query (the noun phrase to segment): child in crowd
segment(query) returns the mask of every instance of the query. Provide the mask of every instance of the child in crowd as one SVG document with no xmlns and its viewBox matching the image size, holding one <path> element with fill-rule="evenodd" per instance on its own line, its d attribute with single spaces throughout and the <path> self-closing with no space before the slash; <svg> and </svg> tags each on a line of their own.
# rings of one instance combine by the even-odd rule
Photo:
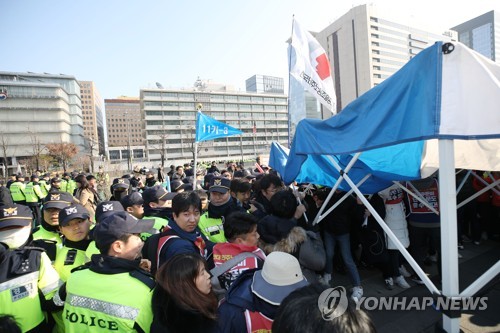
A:
<svg viewBox="0 0 500 333">
<path fill-rule="evenodd" d="M 243 258 L 232 267 L 228 268 L 225 273 L 219 275 L 219 280 L 221 287 L 227 290 L 232 283 L 239 277 L 241 273 L 247 270 L 257 268 L 261 268 L 266 257 L 263 251 L 257 247 L 259 236 L 257 229 L 257 218 L 250 214 L 242 212 L 234 212 L 227 216 L 224 225 L 225 233 L 228 243 L 218 243 L 214 246 L 213 253 L 214 263 L 216 267 L 221 265 L 235 257 L 243 253 L 250 253 L 249 257 Z"/>
</svg>

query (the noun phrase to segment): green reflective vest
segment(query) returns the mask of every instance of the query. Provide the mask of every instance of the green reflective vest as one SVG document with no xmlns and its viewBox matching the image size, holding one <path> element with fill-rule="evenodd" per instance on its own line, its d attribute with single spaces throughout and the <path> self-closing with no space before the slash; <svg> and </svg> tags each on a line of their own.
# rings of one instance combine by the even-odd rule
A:
<svg viewBox="0 0 500 333">
<path fill-rule="evenodd" d="M 31 330 L 35 328 L 42 323 L 45 319 L 44 313 L 42 312 L 39 293 L 39 289 L 42 293 L 44 298 L 48 300 L 52 298 L 60 284 L 59 276 L 52 266 L 50 260 L 44 252 L 39 252 L 40 256 L 40 265 L 38 270 L 28 273 L 20 275 L 13 275 L 12 278 L 0 284 L 0 314 L 9 314 L 13 316 L 23 332 Z"/>
<path fill-rule="evenodd" d="M 55 232 L 49 231 L 43 228 L 43 226 L 40 226 L 38 230 L 33 233 L 33 240 L 42 239 L 53 241 L 57 241 L 56 242 L 59 247 L 62 243 L 62 241 L 59 233 Z"/>
<path fill-rule="evenodd" d="M 25 184 L 21 182 L 17 181 L 13 183 L 12 183 L 9 189 L 10 189 L 11 195 L 14 202 L 19 202 L 24 201 L 26 200 L 24 192 L 25 188 Z"/>
<path fill-rule="evenodd" d="M 98 248 L 96 246 L 95 241 L 92 241 L 87 248 L 86 253 L 86 257 L 90 259 L 91 259 L 92 255 L 96 254 L 100 254 L 100 252 Z"/>
<path fill-rule="evenodd" d="M 48 193 L 50 189 L 50 185 L 45 179 L 41 179 L 39 183 L 40 187 L 43 197 L 47 196 Z"/>
<path fill-rule="evenodd" d="M 35 185 L 34 184 L 33 182 L 29 182 L 26 186 L 25 188 L 25 192 L 26 202 L 29 203 L 34 203 L 38 202 L 45 197 L 42 192 L 39 184 Z"/>
<path fill-rule="evenodd" d="M 63 179 L 61 179 L 60 184 L 60 189 L 58 189 L 62 192 L 67 192 L 67 187 L 68 183 L 67 180 Z"/>
<path fill-rule="evenodd" d="M 84 264 L 90 260 L 87 256 L 86 251 L 81 250 L 63 246 L 57 248 L 56 258 L 53 265 L 60 277 L 63 282 L 66 282 L 69 277 L 71 273 L 71 270 Z M 55 322 L 55 326 L 52 333 L 64 333 L 64 323 L 62 317 L 63 312 L 61 311 L 51 313 Z"/>
<path fill-rule="evenodd" d="M 66 188 L 65 191 L 72 195 L 73 195 L 75 190 L 77 187 L 76 183 L 73 179 L 69 179 L 66 184 Z"/>
<path fill-rule="evenodd" d="M 208 216 L 208 212 L 205 212 L 200 218 L 198 226 L 201 232 L 211 241 L 215 243 L 222 243 L 227 242 L 225 235 L 224 236 L 223 222 L 221 218 L 211 218 Z"/>
<path fill-rule="evenodd" d="M 129 272 L 114 274 L 100 274 L 87 269 L 82 269 L 72 273 L 66 284 L 67 295 L 62 315 L 66 333 L 101 332 L 107 331 L 128 332 L 136 332 L 133 325 L 137 323 L 145 332 L 149 332 L 152 321 L 151 297 L 152 293 L 147 285 L 135 278 L 130 276 Z"/>
<path fill-rule="evenodd" d="M 157 230 L 159 233 L 162 229 L 162 228 L 168 225 L 168 219 L 152 216 L 144 216 L 142 219 L 154 220 L 155 222 L 153 226 L 153 229 Z M 143 234 L 142 232 L 140 236 L 143 241 L 144 241 L 152 235 L 151 233 L 144 232 Z"/>
<path fill-rule="evenodd" d="M 89 261 L 91 258 L 87 258 L 86 251 L 81 250 L 63 246 L 57 248 L 56 258 L 54 263 L 54 267 L 59 274 L 62 281 L 66 282 L 70 274 L 72 269 L 82 265 Z"/>
<path fill-rule="evenodd" d="M 54 267 L 63 282 L 66 282 L 69 277 L 71 273 L 71 270 L 84 264 L 89 260 L 86 255 L 86 251 L 81 250 L 63 246 L 57 248 L 56 258 L 53 264 Z M 62 319 L 62 311 L 58 311 L 52 313 L 55 323 L 55 327 L 52 333 L 64 333 L 64 323 Z"/>
</svg>

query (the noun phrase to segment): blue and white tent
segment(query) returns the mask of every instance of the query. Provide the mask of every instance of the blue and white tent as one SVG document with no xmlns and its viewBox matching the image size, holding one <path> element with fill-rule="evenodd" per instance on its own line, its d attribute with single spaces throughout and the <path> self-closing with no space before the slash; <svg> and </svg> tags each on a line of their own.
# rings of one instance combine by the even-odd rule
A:
<svg viewBox="0 0 500 333">
<path fill-rule="evenodd" d="M 436 154 L 426 156 L 426 152 L 435 152 L 435 142 L 430 143 L 434 147 L 429 147 L 422 140 L 437 139 L 474 140 L 469 143 L 459 143 L 463 150 L 477 152 L 468 158 L 462 153 L 456 168 L 498 170 L 500 166 L 497 140 L 477 141 L 479 139 L 500 138 L 500 66 L 459 43 L 454 44 L 454 50 L 448 54 L 442 54 L 443 43 L 437 43 L 423 51 L 392 76 L 348 105 L 337 115 L 325 121 L 306 119 L 298 124 L 283 179 L 288 183 L 295 179 L 309 155 L 333 155 L 340 159 L 347 154 L 368 151 L 360 160 L 375 172 L 387 172 L 387 180 L 413 179 L 420 178 L 422 168 L 424 177 L 437 169 Z M 399 165 L 393 165 L 396 158 L 398 162 L 408 161 Z M 480 162 L 475 155 L 481 151 Z M 397 145 L 413 141 L 412 145 Z M 424 170 L 427 166 L 435 170 Z"/>
<path fill-rule="evenodd" d="M 363 200 L 361 188 L 365 185 L 364 193 L 372 193 L 386 187 L 385 182 L 423 178 L 439 169 L 443 286 L 442 292 L 437 289 L 399 243 L 399 249 L 432 292 L 452 297 L 472 296 L 493 277 L 500 272 L 500 263 L 496 264 L 474 283 L 459 294 L 458 277 L 455 168 L 490 170 L 500 170 L 500 66 L 459 43 L 444 43 L 438 42 L 420 53 L 395 74 L 348 105 L 337 115 L 325 121 L 306 119 L 298 124 L 289 155 L 282 174 L 287 184 L 304 176 L 304 169 L 314 173 L 312 182 L 335 187 L 348 186 L 343 181 Z M 450 332 L 459 332 L 458 319 L 443 317 L 444 328 Z M 391 240 L 397 241 L 395 237 L 365 199 L 364 204 L 369 208 Z M 360 186 L 355 184 L 362 181 L 362 170 L 372 174 L 374 181 L 369 187 L 367 182 Z M 331 168 L 336 169 L 337 174 L 330 173 Z"/>
</svg>

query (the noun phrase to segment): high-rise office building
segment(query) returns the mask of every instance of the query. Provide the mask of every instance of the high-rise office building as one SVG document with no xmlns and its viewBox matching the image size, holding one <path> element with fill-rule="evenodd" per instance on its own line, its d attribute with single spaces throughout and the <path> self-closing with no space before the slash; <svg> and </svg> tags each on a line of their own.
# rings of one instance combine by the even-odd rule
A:
<svg viewBox="0 0 500 333">
<path fill-rule="evenodd" d="M 93 154 L 104 156 L 106 155 L 106 150 L 105 123 L 103 101 L 93 81 L 79 81 L 82 107 L 85 142 L 87 143 L 87 147 L 91 147 L 92 153 Z"/>
<path fill-rule="evenodd" d="M 72 143 L 76 145 L 80 153 L 85 153 L 84 136 L 80 95 L 80 87 L 75 77 L 63 74 L 4 72 L 0 72 L 0 90 L 5 92 L 6 98 L 0 99 L 0 141 L 6 149 L 7 161 L 4 160 L 5 156 L 0 156 L 3 164 L 11 168 L 16 168 L 19 161 L 29 161 L 37 152 L 41 148 L 50 143 Z M 0 155 L 4 155 L 3 150 Z"/>
<path fill-rule="evenodd" d="M 337 100 L 337 112 L 355 99 L 393 74 L 421 51 L 436 41 L 446 41 L 457 40 L 456 32 L 452 31 L 438 32 L 430 32 L 415 27 L 411 27 L 403 21 L 399 22 L 390 19 L 374 5 L 362 5 L 353 8 L 333 23 L 318 33 L 316 37 L 327 53 L 332 69 Z"/>
<path fill-rule="evenodd" d="M 105 106 L 109 155 L 110 161 L 127 160 L 129 155 L 134 159 L 144 160 L 145 156 L 144 148 L 145 144 L 144 116 L 141 110 L 139 97 L 120 97 L 113 99 L 104 99 Z"/>
<path fill-rule="evenodd" d="M 165 160 L 181 163 L 188 162 L 194 159 L 193 141 L 195 133 L 195 122 L 197 111 L 197 105 L 201 103 L 201 109 L 203 113 L 229 125 L 242 130 L 245 134 L 201 142 L 198 147 L 198 161 L 225 160 L 245 160 L 252 159 L 261 154 L 268 154 L 271 142 L 276 141 L 286 145 L 288 134 L 287 97 L 282 94 L 247 92 L 238 92 L 226 89 L 224 85 L 197 84 L 194 88 L 184 89 L 141 89 L 140 95 L 141 107 L 145 116 L 147 150 L 149 161 L 162 161 L 162 155 Z"/>
<path fill-rule="evenodd" d="M 283 78 L 264 75 L 255 75 L 245 80 L 246 86 L 246 91 L 249 92 L 265 93 L 284 94 L 284 82 Z"/>
<path fill-rule="evenodd" d="M 458 40 L 469 47 L 488 58 L 494 61 L 498 61 L 500 53 L 500 25 L 499 12 L 491 11 L 463 23 L 452 28 L 450 28 L 458 33 Z"/>
</svg>

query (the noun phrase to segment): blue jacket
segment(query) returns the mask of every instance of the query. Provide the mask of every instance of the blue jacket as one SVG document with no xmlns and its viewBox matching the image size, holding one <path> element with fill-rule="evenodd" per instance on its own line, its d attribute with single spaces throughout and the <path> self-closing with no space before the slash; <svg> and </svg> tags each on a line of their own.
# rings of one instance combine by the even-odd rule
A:
<svg viewBox="0 0 500 333">
<path fill-rule="evenodd" d="M 194 244 L 201 235 L 201 237 L 205 243 L 205 252 L 204 256 L 208 263 L 209 268 L 213 267 L 212 251 L 214 244 L 207 239 L 198 229 L 192 232 L 183 231 L 176 223 L 174 219 L 169 220 L 168 227 L 161 233 L 153 235 L 147 239 L 142 251 L 143 257 L 150 260 L 152 264 L 151 273 L 154 275 L 158 266 L 164 263 L 173 256 L 184 253 L 200 253 L 200 249 Z M 169 236 L 178 236 L 169 240 L 161 249 L 159 255 L 157 252 L 159 243 L 162 237 Z M 159 262 L 156 261 L 158 257 Z"/>
<path fill-rule="evenodd" d="M 169 225 L 180 238 L 174 239 L 172 240 L 170 245 L 167 248 L 165 252 L 161 254 L 162 259 L 166 261 L 166 259 L 178 254 L 192 252 L 200 252 L 194 244 L 197 238 L 201 236 L 205 242 L 207 251 L 207 256 L 205 259 L 212 255 L 212 251 L 214 244 L 211 242 L 197 229 L 193 232 L 189 233 L 183 230 L 176 224 L 175 220 L 169 220 Z"/>
<path fill-rule="evenodd" d="M 278 306 L 269 304 L 252 293 L 251 288 L 254 274 L 258 269 L 244 271 L 231 286 L 227 293 L 218 310 L 218 332 L 231 333 L 247 332 L 247 328 L 244 314 L 245 310 L 256 311 L 260 312 L 268 318 L 274 319 Z"/>
</svg>

